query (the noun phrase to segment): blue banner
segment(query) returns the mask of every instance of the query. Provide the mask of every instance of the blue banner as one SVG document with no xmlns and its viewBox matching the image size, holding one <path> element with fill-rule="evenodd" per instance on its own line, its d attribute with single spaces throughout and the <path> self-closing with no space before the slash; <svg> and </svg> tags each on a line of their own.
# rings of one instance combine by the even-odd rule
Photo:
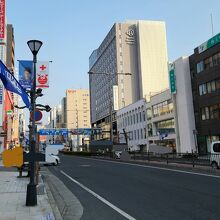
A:
<svg viewBox="0 0 220 220">
<path fill-rule="evenodd" d="M 39 132 L 40 135 L 62 135 L 67 136 L 68 134 L 68 129 L 55 129 L 51 128 L 53 129 L 40 129 Z"/>
<path fill-rule="evenodd" d="M 6 90 L 7 89 L 9 91 L 17 94 L 20 95 L 27 108 L 31 109 L 31 107 L 29 99 L 27 94 L 23 87 L 22 87 L 16 79 L 10 72 L 1 60 L 0 61 L 0 79 L 1 79 L 3 84 Z"/>
<path fill-rule="evenodd" d="M 31 89 L 33 84 L 33 61 L 31 61 L 19 60 L 19 82 L 24 89 Z"/>
</svg>

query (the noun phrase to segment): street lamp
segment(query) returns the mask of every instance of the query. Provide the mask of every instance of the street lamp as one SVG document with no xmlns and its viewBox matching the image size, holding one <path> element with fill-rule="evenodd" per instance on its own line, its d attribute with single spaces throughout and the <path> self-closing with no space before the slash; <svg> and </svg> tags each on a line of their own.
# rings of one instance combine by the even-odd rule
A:
<svg viewBox="0 0 220 220">
<path fill-rule="evenodd" d="M 30 147 L 30 181 L 27 187 L 26 202 L 26 206 L 33 206 L 37 205 L 37 192 L 35 180 L 35 167 L 36 169 L 35 163 L 36 143 L 36 129 L 35 120 L 36 100 L 37 96 L 36 91 L 36 71 L 37 55 L 43 43 L 41 41 L 37 40 L 29 40 L 27 43 L 33 55 L 33 64 L 34 69 L 33 74 L 33 84 L 30 93 L 31 106 L 30 115 L 30 123 L 29 127 L 30 131 L 29 139 Z"/>
<path fill-rule="evenodd" d="M 111 82 L 111 76 L 114 75 L 132 75 L 132 74 L 128 72 L 122 73 L 117 72 L 113 73 L 101 72 L 102 73 L 98 72 L 90 71 L 87 73 L 90 75 L 106 75 L 110 78 L 108 78 L 109 84 L 109 93 L 111 90 L 111 85 L 110 80 Z M 112 142 L 113 144 L 113 130 L 112 121 L 113 123 L 112 116 L 112 97 L 110 97 L 110 106 L 109 104 L 110 112 L 110 139 Z"/>
</svg>

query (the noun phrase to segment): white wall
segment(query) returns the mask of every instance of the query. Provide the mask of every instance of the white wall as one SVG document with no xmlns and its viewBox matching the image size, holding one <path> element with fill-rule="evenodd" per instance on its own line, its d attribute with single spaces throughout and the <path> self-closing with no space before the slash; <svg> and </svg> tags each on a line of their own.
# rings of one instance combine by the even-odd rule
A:
<svg viewBox="0 0 220 220">
<path fill-rule="evenodd" d="M 182 153 L 191 152 L 192 150 L 195 151 L 195 142 L 194 138 L 193 131 L 195 128 L 195 122 L 193 106 L 192 91 L 191 84 L 190 71 L 189 62 L 189 58 L 187 57 L 182 57 L 180 58 L 174 62 L 175 67 L 176 81 L 176 86 L 177 90 L 176 97 L 176 102 L 178 123 L 179 133 L 180 142 L 179 151 Z"/>
<path fill-rule="evenodd" d="M 150 97 L 153 93 L 161 91 L 168 88 L 168 57 L 167 52 L 166 31 L 165 22 L 157 21 L 138 21 L 138 30 L 139 54 L 138 52 L 139 58 L 139 70 L 140 82 L 141 98 L 147 98 L 148 101 Z"/>
</svg>

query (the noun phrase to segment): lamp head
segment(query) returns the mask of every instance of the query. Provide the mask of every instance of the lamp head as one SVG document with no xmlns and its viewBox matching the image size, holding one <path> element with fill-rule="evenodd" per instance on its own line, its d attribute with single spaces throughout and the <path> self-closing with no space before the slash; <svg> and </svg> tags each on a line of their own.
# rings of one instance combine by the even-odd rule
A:
<svg viewBox="0 0 220 220">
<path fill-rule="evenodd" d="M 41 41 L 37 40 L 29 40 L 27 43 L 29 48 L 30 48 L 31 51 L 33 55 L 37 55 L 37 54 L 41 47 L 43 43 Z"/>
</svg>

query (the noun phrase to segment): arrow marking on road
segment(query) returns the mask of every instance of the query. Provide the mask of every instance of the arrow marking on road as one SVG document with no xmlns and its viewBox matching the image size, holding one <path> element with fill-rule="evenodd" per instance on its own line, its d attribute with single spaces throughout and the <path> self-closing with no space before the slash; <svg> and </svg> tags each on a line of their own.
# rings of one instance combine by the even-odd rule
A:
<svg viewBox="0 0 220 220">
<path fill-rule="evenodd" d="M 60 172 L 68 178 L 73 182 L 85 190 L 89 193 L 91 194 L 102 202 L 108 206 L 113 209 L 121 215 L 125 217 L 126 219 L 131 220 L 136 220 L 136 219 L 125 212 L 108 201 L 104 198 L 100 196 L 96 193 L 85 186 L 76 180 L 74 179 L 63 171 L 61 170 Z"/>
</svg>

